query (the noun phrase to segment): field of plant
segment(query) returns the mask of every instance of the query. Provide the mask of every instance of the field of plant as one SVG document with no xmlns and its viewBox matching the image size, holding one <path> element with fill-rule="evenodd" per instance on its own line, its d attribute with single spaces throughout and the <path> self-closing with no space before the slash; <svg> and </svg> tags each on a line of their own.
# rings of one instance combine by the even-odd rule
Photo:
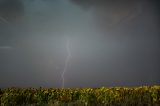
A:
<svg viewBox="0 0 160 106">
<path fill-rule="evenodd" d="M 0 102 L 1 106 L 18 106 L 16 105 L 23 106 L 98 106 L 148 106 L 160 106 L 160 86 L 143 86 L 141 87 L 137 87 L 131 88 L 121 87 L 105 88 L 107 87 L 97 88 L 87 88 L 63 89 L 43 88 L 36 89 L 32 88 L 23 89 L 21 88 L 14 88 L 0 89 Z"/>
</svg>

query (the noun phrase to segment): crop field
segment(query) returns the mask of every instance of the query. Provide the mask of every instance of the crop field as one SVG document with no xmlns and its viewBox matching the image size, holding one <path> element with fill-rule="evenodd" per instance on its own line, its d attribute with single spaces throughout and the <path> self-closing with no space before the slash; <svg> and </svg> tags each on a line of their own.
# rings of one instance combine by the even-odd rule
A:
<svg viewBox="0 0 160 106">
<path fill-rule="evenodd" d="M 123 87 L 114 87 L 88 88 L 81 88 L 69 89 L 71 88 L 64 89 L 44 88 L 37 88 L 39 89 L 31 88 L 12 88 L 0 89 L 0 102 L 1 106 L 98 106 L 148 106 L 160 106 L 160 86 L 144 86 L 140 87 L 135 87 L 131 88 Z"/>
</svg>

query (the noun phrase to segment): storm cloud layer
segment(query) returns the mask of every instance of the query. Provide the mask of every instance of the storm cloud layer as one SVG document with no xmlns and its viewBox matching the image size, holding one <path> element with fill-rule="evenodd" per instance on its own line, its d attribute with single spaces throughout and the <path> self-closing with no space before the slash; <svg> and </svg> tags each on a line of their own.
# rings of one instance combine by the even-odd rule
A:
<svg viewBox="0 0 160 106">
<path fill-rule="evenodd" d="M 67 70 L 64 75 L 65 81 L 64 87 L 90 87 L 113 86 L 130 86 L 151 85 L 160 84 L 160 31 L 159 32 L 160 22 L 159 8 L 160 2 L 157 0 L 83 0 L 0 0 L 0 87 L 10 87 L 14 86 L 19 87 L 61 87 L 62 81 L 61 76 L 63 72 L 67 55 L 67 39 L 69 39 L 71 57 L 69 60 Z"/>
</svg>

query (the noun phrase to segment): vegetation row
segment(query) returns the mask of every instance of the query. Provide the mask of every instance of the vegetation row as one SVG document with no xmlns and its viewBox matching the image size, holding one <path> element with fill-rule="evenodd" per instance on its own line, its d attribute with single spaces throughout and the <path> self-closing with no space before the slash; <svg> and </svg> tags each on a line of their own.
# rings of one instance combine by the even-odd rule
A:
<svg viewBox="0 0 160 106">
<path fill-rule="evenodd" d="M 18 106 L 16 105 L 23 106 L 29 105 L 36 106 L 43 106 L 47 105 L 52 106 L 99 106 L 160 106 L 160 86 L 144 86 L 140 87 L 129 88 L 125 87 L 115 87 L 109 88 L 105 87 L 99 88 L 86 88 L 64 89 L 44 88 L 37 88 L 39 89 L 31 88 L 14 88 L 0 89 L 0 105 L 3 106 Z"/>
</svg>

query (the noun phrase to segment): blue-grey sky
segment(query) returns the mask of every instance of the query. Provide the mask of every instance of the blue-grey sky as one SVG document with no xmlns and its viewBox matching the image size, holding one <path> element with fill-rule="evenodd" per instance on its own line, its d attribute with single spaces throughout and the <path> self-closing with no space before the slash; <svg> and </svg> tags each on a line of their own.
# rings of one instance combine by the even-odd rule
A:
<svg viewBox="0 0 160 106">
<path fill-rule="evenodd" d="M 67 69 L 64 75 L 65 82 L 64 87 L 90 87 L 113 86 L 130 86 L 151 85 L 160 84 L 160 40 L 160 30 L 159 32 L 160 23 L 159 6 L 160 4 L 158 0 L 111 0 L 36 0 L 0 0 L 0 87 L 47 87 L 61 87 L 62 83 L 62 79 L 61 76 L 64 70 L 66 61 L 68 54 L 66 45 L 69 38 L 70 51 L 71 55 L 67 65 Z"/>
</svg>

